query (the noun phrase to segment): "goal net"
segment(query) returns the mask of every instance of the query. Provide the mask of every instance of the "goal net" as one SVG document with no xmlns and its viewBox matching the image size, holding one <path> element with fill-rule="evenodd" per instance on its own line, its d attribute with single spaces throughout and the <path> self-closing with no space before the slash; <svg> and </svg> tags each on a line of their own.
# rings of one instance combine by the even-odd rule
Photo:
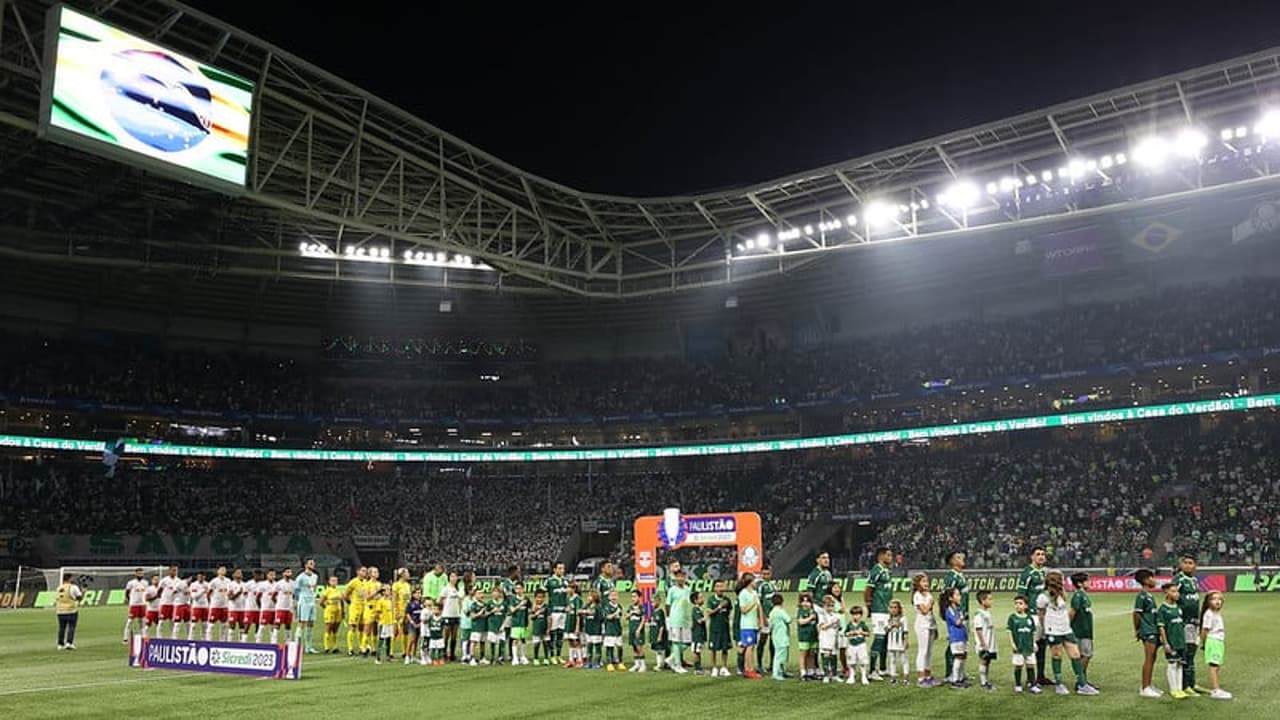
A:
<svg viewBox="0 0 1280 720">
<path fill-rule="evenodd" d="M 46 569 L 32 568 L 33 571 L 43 577 L 46 590 L 56 590 L 65 575 L 70 574 L 74 583 L 86 591 L 99 591 L 122 590 L 127 582 L 134 577 L 135 570 L 140 566 L 133 565 L 129 566 L 66 566 Z M 163 575 L 166 571 L 165 566 L 141 566 L 148 581 L 152 575 Z"/>
</svg>

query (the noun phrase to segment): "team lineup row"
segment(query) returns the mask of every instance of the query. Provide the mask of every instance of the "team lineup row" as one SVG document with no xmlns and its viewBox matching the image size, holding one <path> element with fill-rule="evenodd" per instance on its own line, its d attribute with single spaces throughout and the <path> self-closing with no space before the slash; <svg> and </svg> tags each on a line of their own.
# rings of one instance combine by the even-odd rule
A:
<svg viewBox="0 0 1280 720">
<path fill-rule="evenodd" d="M 167 620 L 176 639 L 183 623 L 190 640 L 203 622 L 205 640 L 261 641 L 266 630 L 274 643 L 281 628 L 313 653 L 311 626 L 323 612 L 323 652 L 338 653 L 340 625 L 347 621 L 347 655 L 372 656 L 376 663 L 402 655 L 406 664 L 442 665 L 453 660 L 472 665 L 503 663 L 646 672 L 646 645 L 656 654 L 656 669 L 686 673 L 685 650 L 691 651 L 693 672 L 703 673 L 703 653 L 710 651 L 709 675 L 729 677 L 728 654 L 736 649 L 740 676 L 759 679 L 757 668 L 772 669 L 774 679 L 785 679 L 794 631 L 803 679 L 854 683 L 884 680 L 909 684 L 909 637 L 916 636 L 916 686 L 938 685 L 930 669 L 933 645 L 945 628 L 946 681 L 951 687 L 968 688 L 965 669 L 970 643 L 976 647 L 981 688 L 992 689 L 989 664 L 998 657 L 997 628 L 1006 628 L 1013 655 L 1015 690 L 1034 693 L 1044 684 L 1068 695 L 1062 679 L 1062 655 L 1070 661 L 1079 695 L 1098 694 L 1086 675 L 1093 652 L 1092 611 L 1086 574 L 1071 575 L 1074 591 L 1068 594 L 1063 573 L 1045 569 L 1045 550 L 1036 547 L 1020 578 L 1013 613 L 997 627 L 989 593 L 977 593 L 979 609 L 971 614 L 963 553 L 951 553 L 941 595 L 935 602 L 925 573 L 913 577 L 914 621 L 909 629 L 901 601 L 893 599 L 890 550 L 881 548 L 868 575 L 863 606 L 845 608 L 840 586 L 831 575 L 829 556 L 821 552 L 793 617 L 785 608 L 767 567 L 758 578 L 744 573 L 731 592 L 723 580 L 707 596 L 693 590 L 678 563 L 671 565 L 666 591 L 646 597 L 634 592 L 626 608 L 616 593 L 613 566 L 606 563 L 585 591 L 565 576 L 562 563 L 528 596 L 517 566 L 487 593 L 469 574 L 448 573 L 439 564 L 415 587 L 402 567 L 391 585 L 382 582 L 377 568 L 361 568 L 343 588 L 333 576 L 321 587 L 310 560 L 295 580 L 290 569 L 251 573 L 219 569 L 213 579 L 179 577 L 176 566 L 147 583 L 140 570 L 126 587 L 130 601 L 125 640 L 141 620 L 143 636 Z M 1194 557 L 1184 557 L 1174 580 L 1165 586 L 1165 605 L 1156 607 L 1154 574 L 1141 570 L 1136 577 L 1143 586 L 1135 602 L 1134 629 L 1145 650 L 1141 696 L 1160 697 L 1151 680 L 1157 649 L 1165 649 L 1170 695 L 1179 698 L 1201 693 L 1229 700 L 1217 683 L 1224 643 L 1221 593 L 1213 593 L 1199 606 Z M 1196 648 L 1204 648 L 1213 688 L 1195 687 Z M 623 646 L 632 647 L 634 664 L 623 666 Z M 1054 679 L 1047 679 L 1046 655 L 1051 652 Z"/>
</svg>

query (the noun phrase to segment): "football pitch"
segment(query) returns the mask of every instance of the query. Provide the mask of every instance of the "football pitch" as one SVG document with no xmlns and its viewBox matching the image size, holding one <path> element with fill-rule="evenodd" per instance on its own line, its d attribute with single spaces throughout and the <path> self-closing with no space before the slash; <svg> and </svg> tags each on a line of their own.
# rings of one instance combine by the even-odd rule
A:
<svg viewBox="0 0 1280 720">
<path fill-rule="evenodd" d="M 123 607 L 93 608 L 81 611 L 76 651 L 56 651 L 56 620 L 52 610 L 0 611 L 0 716 L 27 718 L 168 717 L 259 713 L 274 718 L 321 718 L 356 703 L 362 715 L 431 716 L 482 718 L 564 717 L 582 713 L 645 717 L 674 713 L 691 718 L 734 713 L 745 707 L 756 718 L 841 717 L 850 712 L 872 717 L 997 717 L 1026 716 L 1133 717 L 1139 714 L 1192 713 L 1215 717 L 1280 717 L 1280 666 L 1272 633 L 1279 604 L 1271 596 L 1228 594 L 1224 614 L 1227 626 L 1226 656 L 1221 685 L 1236 695 L 1234 701 L 1138 697 L 1141 651 L 1131 634 L 1131 594 L 1094 594 L 1097 651 L 1089 675 L 1103 693 L 1097 697 L 1041 695 L 1013 695 L 1007 631 L 999 634 L 1000 658 L 991 668 L 996 690 L 898 687 L 878 682 L 866 687 L 803 682 L 679 676 L 668 673 L 611 673 L 548 667 L 428 667 L 385 664 L 333 655 L 306 656 L 300 681 L 264 680 L 127 668 L 127 650 L 121 642 Z M 1011 610 L 1010 595 L 996 595 L 993 613 L 1000 625 Z M 1163 660 L 1157 660 L 1155 686 L 1166 688 Z M 942 646 L 935 643 L 934 673 L 942 675 Z M 1197 663 L 1200 685 L 1209 682 L 1202 654 Z M 1064 664 L 1064 680 L 1073 685 L 1068 662 Z M 971 659 L 966 670 L 976 679 L 977 665 Z M 793 595 L 786 606 L 794 611 Z"/>
</svg>

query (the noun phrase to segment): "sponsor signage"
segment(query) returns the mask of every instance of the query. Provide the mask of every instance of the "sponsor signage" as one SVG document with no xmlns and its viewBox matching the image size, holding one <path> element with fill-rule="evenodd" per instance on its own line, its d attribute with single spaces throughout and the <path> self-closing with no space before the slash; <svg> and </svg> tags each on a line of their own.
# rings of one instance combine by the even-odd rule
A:
<svg viewBox="0 0 1280 720">
<path fill-rule="evenodd" d="M 1235 575 L 1233 585 L 1231 589 L 1235 592 L 1280 592 L 1280 572 L 1262 572 L 1258 573 L 1248 572 Z"/>
<path fill-rule="evenodd" d="M 736 521 L 732 515 L 690 517 L 684 518 L 686 535 L 683 545 L 716 545 L 733 544 L 737 542 Z"/>
<path fill-rule="evenodd" d="M 299 643 L 277 644 L 266 644 L 189 641 L 134 636 L 130 646 L 129 665 L 136 668 L 229 674 L 265 678 L 297 680 L 301 677 L 301 649 Z"/>
</svg>

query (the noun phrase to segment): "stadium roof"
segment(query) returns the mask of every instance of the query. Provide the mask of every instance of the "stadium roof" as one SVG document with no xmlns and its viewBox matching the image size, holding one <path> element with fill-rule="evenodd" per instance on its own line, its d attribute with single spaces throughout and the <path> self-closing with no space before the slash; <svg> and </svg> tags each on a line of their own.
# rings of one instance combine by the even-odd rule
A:
<svg viewBox="0 0 1280 720">
<path fill-rule="evenodd" d="M 1099 208 L 1063 190 L 1061 199 L 1034 207 L 1008 198 L 1044 178 L 1072 183 L 1087 170 L 1089 178 L 1109 183 L 1107 169 L 1155 132 L 1172 138 L 1194 126 L 1216 147 L 1221 129 L 1252 128 L 1280 87 L 1280 47 L 743 188 L 687 196 L 628 198 L 577 190 L 520 170 L 288 53 L 205 14 L 169 0 L 103 1 L 73 4 L 128 32 L 252 79 L 258 84 L 246 192 L 235 198 L 36 139 L 47 0 L 0 0 L 0 254 L 9 258 L 129 271 L 146 269 L 189 277 L 235 276 L 243 287 L 285 281 L 306 296 L 309 281 L 416 287 L 468 288 L 603 299 L 631 298 L 741 282 L 813 267 L 829 253 L 891 240 L 940 236 L 996 226 L 1025 226 L 1107 210 L 1132 198 L 1119 194 Z M 1169 193 L 1202 193 L 1211 183 L 1200 172 L 1181 173 Z M 1271 167 L 1260 162 L 1249 179 L 1232 179 L 1231 185 L 1272 183 Z M 1240 140 L 1228 131 L 1220 139 L 1229 147 Z M 431 266 L 438 252 L 447 267 Z"/>
</svg>

